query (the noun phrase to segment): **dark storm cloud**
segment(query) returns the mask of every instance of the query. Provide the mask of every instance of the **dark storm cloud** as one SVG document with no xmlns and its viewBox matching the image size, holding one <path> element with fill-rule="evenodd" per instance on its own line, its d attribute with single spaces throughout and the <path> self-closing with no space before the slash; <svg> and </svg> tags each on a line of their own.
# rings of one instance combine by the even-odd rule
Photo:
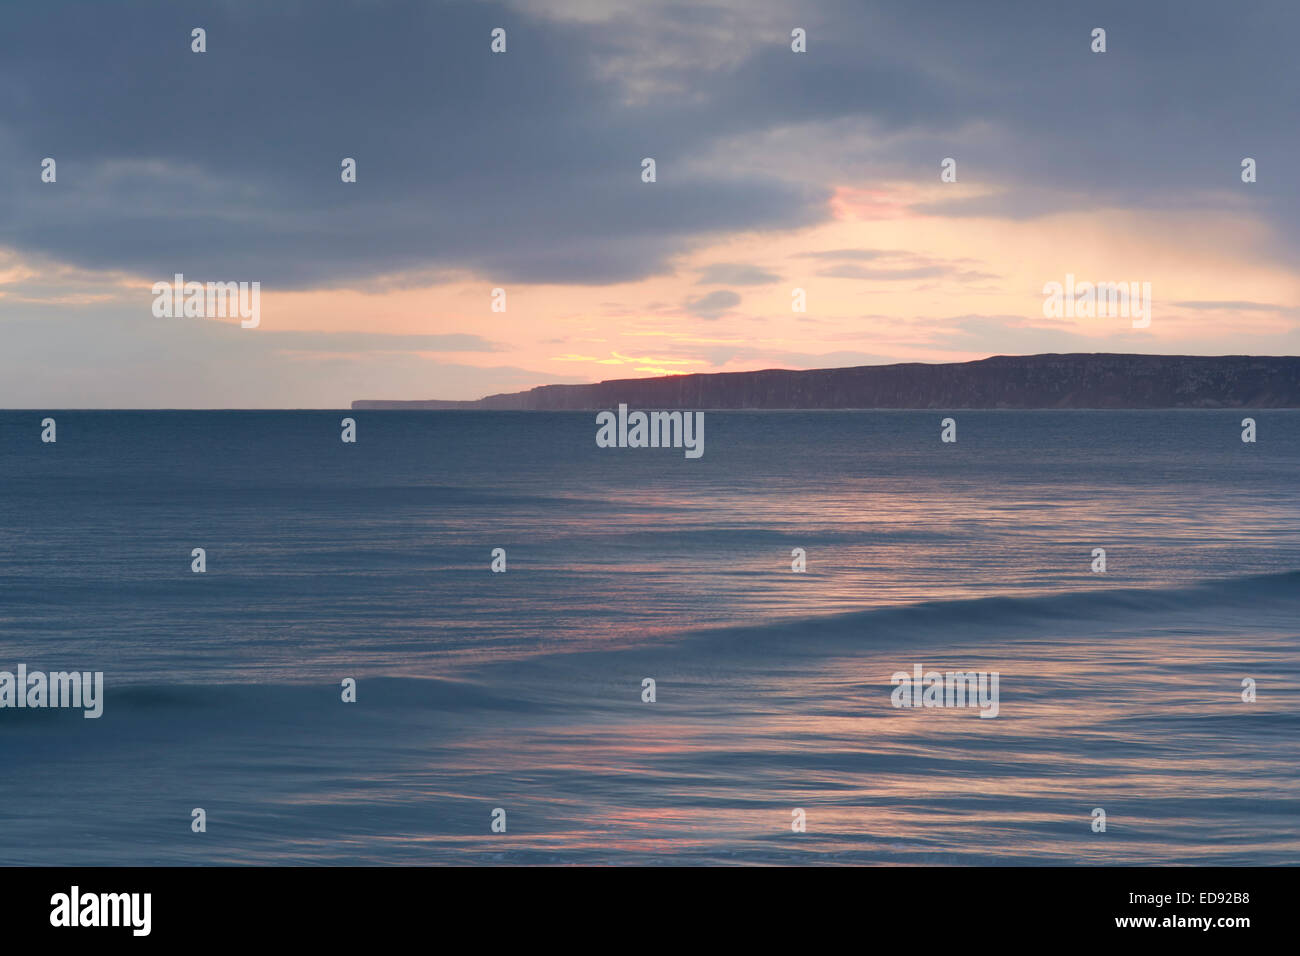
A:
<svg viewBox="0 0 1300 956">
<path fill-rule="evenodd" d="M 696 145 L 657 110 L 625 108 L 614 85 L 597 79 L 588 28 L 549 23 L 491 5 L 399 3 L 220 4 L 199 12 L 170 2 L 120 4 L 35 4 L 0 12 L 0 158 L 7 170 L 0 197 L 13 212 L 0 220 L 0 242 L 94 268 L 123 268 L 150 275 L 258 278 L 274 286 L 324 285 L 431 265 L 476 269 L 504 281 L 610 282 L 653 274 L 691 238 L 717 232 L 805 224 L 822 215 L 823 190 L 742 176 L 679 173 Z M 509 24 L 509 52 L 489 53 L 490 29 Z M 39 183 L 39 160 L 48 155 L 58 160 L 58 183 Z M 640 162 L 647 155 L 658 159 L 658 183 L 642 184 Z M 206 27 L 208 53 L 190 52 L 190 28 Z M 341 158 L 357 158 L 358 183 L 340 183 Z"/>
<path fill-rule="evenodd" d="M 1300 144 L 1295 122 L 1300 90 L 1292 45 L 1300 11 L 1282 0 L 1229 7 L 1219 3 L 823 3 L 774 16 L 809 30 L 809 53 L 791 54 L 787 30 L 758 32 L 750 8 L 707 4 L 633 7 L 607 20 L 568 20 L 539 5 L 391 2 L 78 3 L 53 1 L 0 7 L 0 243 L 81 266 L 264 282 L 268 288 L 353 284 L 394 273 L 470 269 L 499 281 L 606 283 L 666 272 L 669 260 L 710 235 L 808 225 L 824 218 L 831 187 L 888 177 L 935 183 L 941 157 L 957 159 L 959 182 L 998 187 L 992 195 L 930 202 L 921 213 L 1021 218 L 1100 205 L 1169 210 L 1209 204 L 1273 222 L 1292 245 L 1265 254 L 1291 256 L 1300 234 L 1300 209 L 1288 163 Z M 800 131 L 770 157 L 751 157 L 726 145 L 786 128 Z M 1245 155 L 1259 160 L 1259 183 L 1242 185 L 1238 165 Z M 197 24 L 208 30 L 208 53 L 190 53 L 188 32 Z M 847 129 L 870 143 L 861 159 L 835 137 Z M 509 53 L 488 52 L 490 29 L 509 29 Z M 38 182 L 44 155 L 59 161 L 57 185 Z M 358 159 L 358 184 L 338 181 L 343 156 Z M 1087 51 L 1094 26 L 1108 29 L 1108 53 Z M 658 183 L 640 182 L 640 160 L 657 159 Z M 619 80 L 625 72 L 646 81 L 639 92 Z"/>
</svg>

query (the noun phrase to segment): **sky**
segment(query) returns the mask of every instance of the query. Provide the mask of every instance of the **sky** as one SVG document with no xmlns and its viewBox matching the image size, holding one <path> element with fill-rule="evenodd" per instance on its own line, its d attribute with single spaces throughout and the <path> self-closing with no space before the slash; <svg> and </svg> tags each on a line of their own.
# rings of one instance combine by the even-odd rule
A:
<svg viewBox="0 0 1300 956">
<path fill-rule="evenodd" d="M 46 0 L 0 4 L 0 408 L 340 408 L 355 399 L 468 399 L 545 384 L 684 373 L 952 361 L 1037 352 L 1300 355 L 1299 61 L 1293 50 L 1300 9 L 1294 2 L 986 2 L 518 0 L 514 2 Z M 1139 329 L 1128 317 L 1045 316 L 1044 285 L 1070 275 L 1082 281 L 1151 283 L 1151 324 Z M 260 283 L 259 321 L 156 315 L 154 285 L 181 273 L 187 280 Z M 356 182 L 343 182 L 342 159 L 356 160 Z M 1244 158 L 1255 159 L 1256 182 L 1241 181 Z M 492 52 L 493 29 L 505 30 L 506 52 Z M 205 30 L 206 51 L 192 51 L 193 28 Z M 643 158 L 655 159 L 655 182 L 643 182 Z M 794 29 L 806 31 L 806 51 L 791 50 Z M 1106 52 L 1093 52 L 1095 28 L 1105 29 Z M 44 159 L 55 159 L 55 182 L 42 181 Z M 957 180 L 940 178 L 949 157 Z"/>
</svg>

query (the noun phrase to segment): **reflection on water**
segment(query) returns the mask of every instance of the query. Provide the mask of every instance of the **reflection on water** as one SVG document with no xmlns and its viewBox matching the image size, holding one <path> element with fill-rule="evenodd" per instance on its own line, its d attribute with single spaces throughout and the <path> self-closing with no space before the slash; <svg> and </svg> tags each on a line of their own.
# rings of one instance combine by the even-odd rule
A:
<svg viewBox="0 0 1300 956">
<path fill-rule="evenodd" d="M 940 446 L 936 414 L 710 414 L 708 455 L 696 462 L 594 448 L 586 415 L 375 415 L 364 420 L 364 454 L 340 459 L 334 422 L 320 414 L 61 414 L 58 456 L 18 437 L 20 422 L 0 414 L 0 664 L 105 670 L 105 717 L 0 710 L 0 863 L 390 862 L 1257 863 L 1300 863 L 1300 576 L 1300 510 L 1295 503 L 1300 414 L 1258 413 L 1269 440 L 1243 448 L 1231 413 L 963 413 L 960 445 Z M 892 708 L 890 674 L 914 667 L 1000 673 L 1000 712 Z M 208 548 L 208 574 L 189 573 L 189 548 Z M 508 574 L 487 571 L 492 547 L 508 549 Z M 358 703 L 340 703 L 341 677 L 359 678 Z M 208 810 L 208 834 L 188 831 L 194 806 Z M 1092 548 L 1107 548 L 1107 574 L 1090 572 Z M 808 573 L 790 572 L 793 547 L 807 549 Z M 494 807 L 507 810 L 507 833 L 488 831 Z M 1241 701 L 1242 678 L 1258 681 L 1258 700 Z M 645 676 L 658 682 L 654 704 L 640 701 Z M 793 809 L 806 810 L 807 833 L 791 832 Z M 1107 832 L 1091 832 L 1095 807 L 1107 811 Z"/>
</svg>

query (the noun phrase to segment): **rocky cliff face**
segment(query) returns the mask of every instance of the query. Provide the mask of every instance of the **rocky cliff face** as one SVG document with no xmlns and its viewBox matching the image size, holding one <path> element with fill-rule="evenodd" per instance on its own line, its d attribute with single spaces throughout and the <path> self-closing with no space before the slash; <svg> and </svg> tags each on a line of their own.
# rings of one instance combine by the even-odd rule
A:
<svg viewBox="0 0 1300 956">
<path fill-rule="evenodd" d="M 351 404 L 356 409 L 594 410 L 615 408 L 620 402 L 641 409 L 706 409 L 999 408 L 1227 408 L 1300 407 L 1300 357 L 1222 356 L 1218 357 L 1111 354 L 1046 354 L 1029 356 L 1000 356 L 974 362 L 947 364 L 907 364 L 799 371 L 785 370 L 686 375 L 609 381 L 586 385 L 547 385 L 521 393 L 494 395 L 474 402 L 359 400 Z"/>
</svg>

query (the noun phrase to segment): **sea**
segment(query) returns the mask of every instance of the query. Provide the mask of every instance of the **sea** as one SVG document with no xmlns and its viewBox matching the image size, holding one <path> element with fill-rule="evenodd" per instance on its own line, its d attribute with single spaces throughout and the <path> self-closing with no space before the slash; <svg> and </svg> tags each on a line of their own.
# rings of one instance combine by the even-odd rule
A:
<svg viewBox="0 0 1300 956">
<path fill-rule="evenodd" d="M 598 448 L 595 413 L 439 411 L 10 411 L 0 413 L 0 670 L 103 672 L 102 716 L 71 708 L 0 706 L 0 865 L 575 865 L 1177 865 L 1300 864 L 1300 410 L 936 411 L 706 412 L 704 455 L 692 460 L 679 448 Z M 898 706 L 896 676 L 917 671 L 998 674 L 997 716 L 970 706 Z M 954 418 L 956 442 L 940 440 L 945 417 Z M 355 442 L 343 442 L 343 418 L 355 419 Z M 1242 441 L 1245 417 L 1255 420 L 1256 441 Z"/>
</svg>

